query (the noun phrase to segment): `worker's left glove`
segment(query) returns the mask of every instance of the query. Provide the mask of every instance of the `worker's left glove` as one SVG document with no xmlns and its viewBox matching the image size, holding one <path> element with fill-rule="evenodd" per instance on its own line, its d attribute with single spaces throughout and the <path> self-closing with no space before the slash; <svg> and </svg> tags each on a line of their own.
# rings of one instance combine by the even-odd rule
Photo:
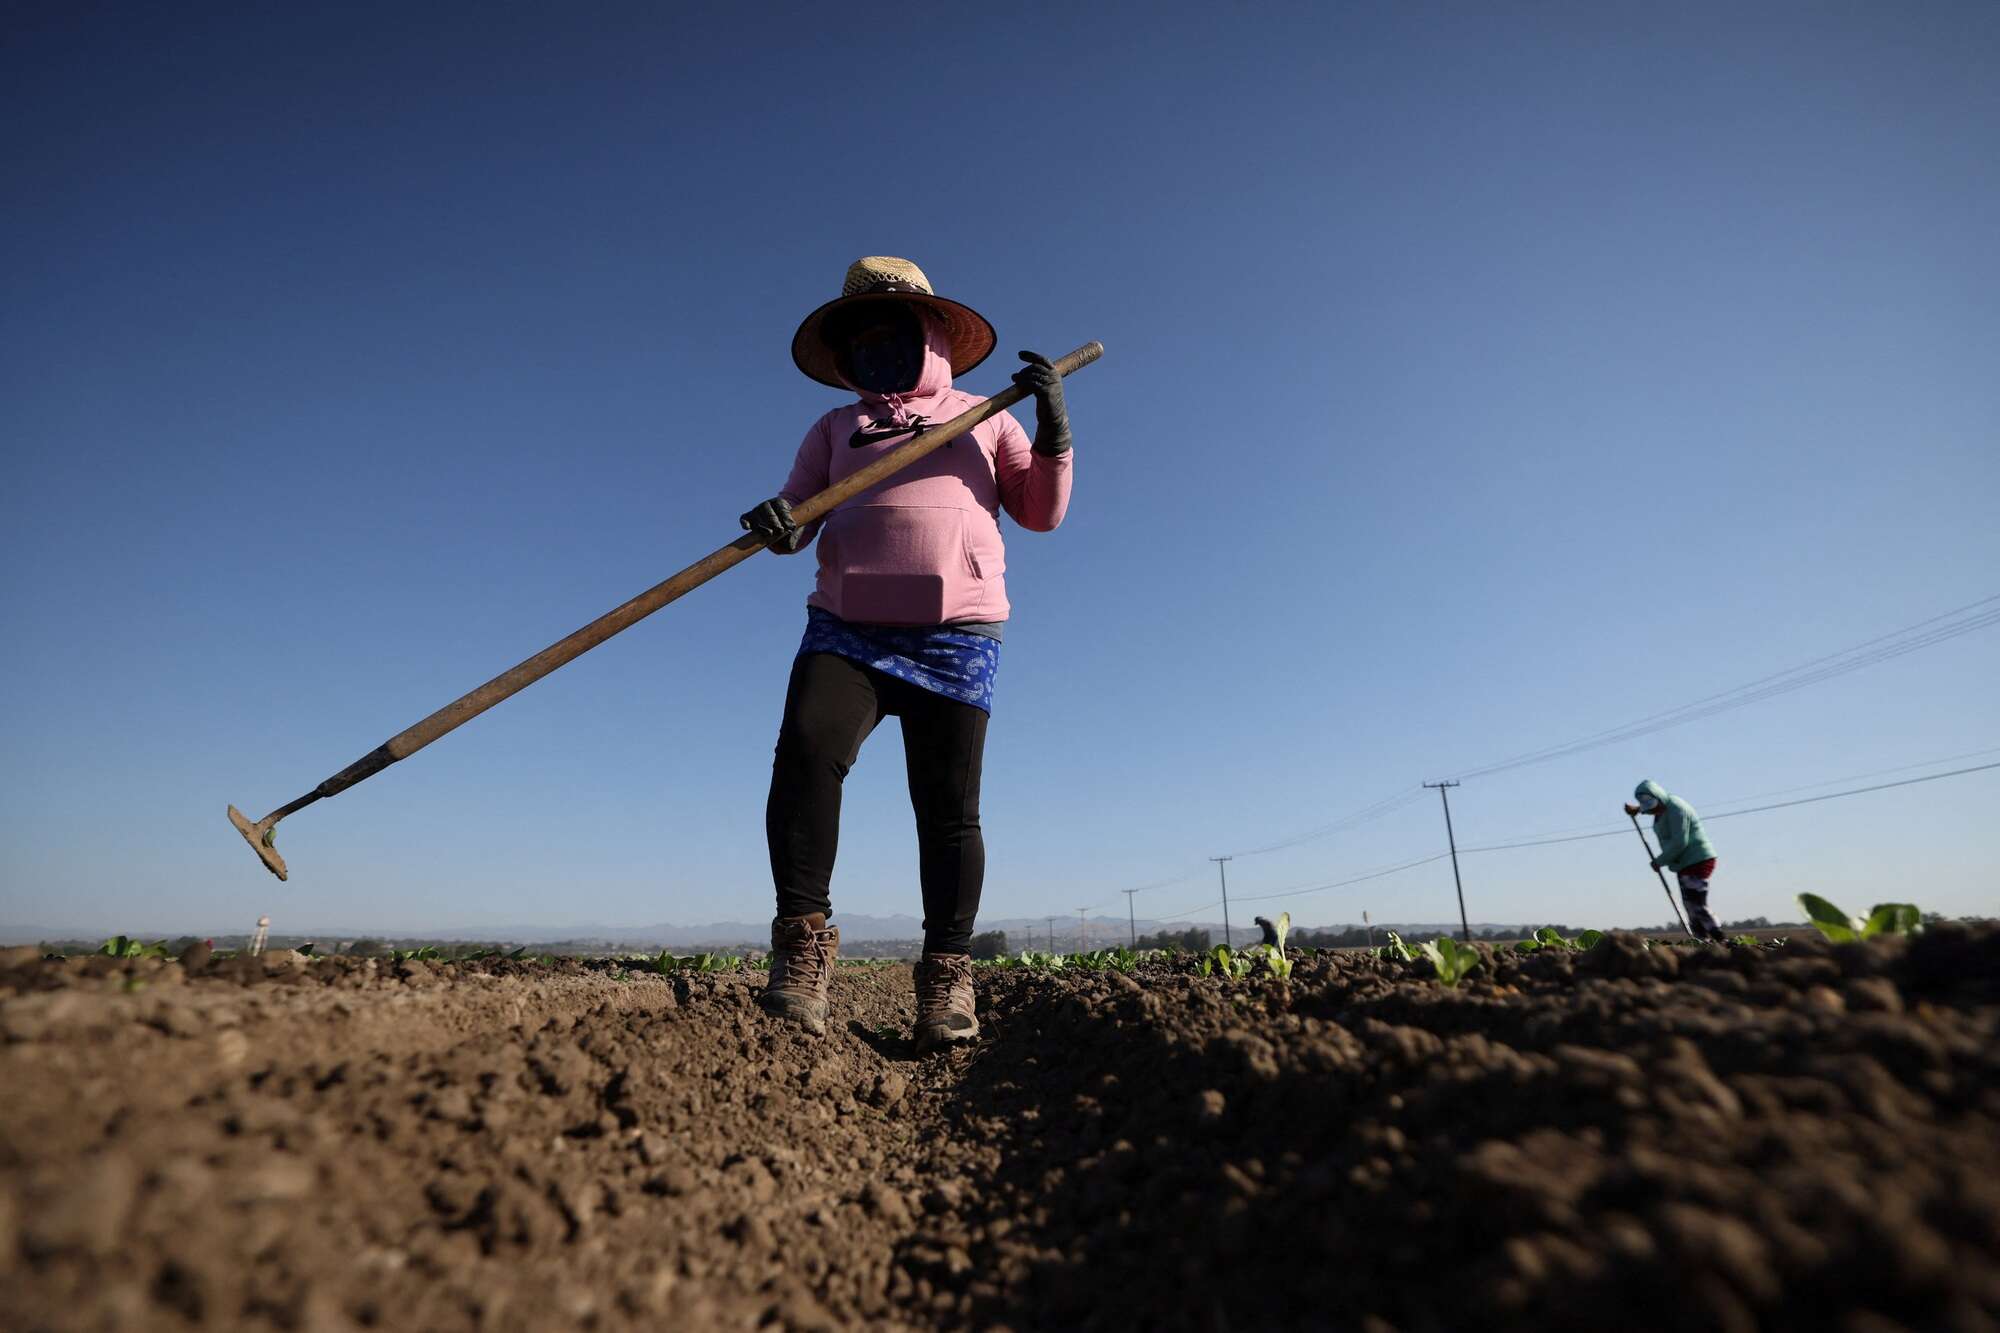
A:
<svg viewBox="0 0 2000 1333">
<path fill-rule="evenodd" d="M 1072 447 L 1070 429 L 1066 413 L 1061 375 L 1050 360 L 1038 353 L 1024 350 L 1017 355 L 1028 365 L 1012 377 L 1015 383 L 1031 391 L 1035 396 L 1037 428 L 1033 444 L 1034 452 L 1053 458 L 1068 453 Z"/>
<path fill-rule="evenodd" d="M 740 523 L 745 530 L 753 534 L 770 549 L 782 553 L 791 553 L 799 549 L 803 532 L 793 518 L 789 502 L 780 495 L 766 501 L 740 517 Z"/>
<path fill-rule="evenodd" d="M 1658 870 L 1663 868 L 1664 864 L 1664 858 L 1660 857 L 1654 857 L 1651 862 L 1652 868 Z"/>
</svg>

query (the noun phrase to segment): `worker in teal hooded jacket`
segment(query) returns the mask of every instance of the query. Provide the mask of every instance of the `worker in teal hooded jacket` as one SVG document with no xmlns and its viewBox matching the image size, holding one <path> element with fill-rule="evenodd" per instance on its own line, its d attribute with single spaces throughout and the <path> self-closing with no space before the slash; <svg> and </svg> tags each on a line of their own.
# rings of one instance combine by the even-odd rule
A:
<svg viewBox="0 0 2000 1333">
<path fill-rule="evenodd" d="M 1675 871 L 1690 929 L 1699 937 L 1719 942 L 1727 938 L 1707 906 L 1709 888 L 1716 865 L 1715 850 L 1706 835 L 1698 813 L 1684 800 L 1671 794 L 1651 779 L 1640 782 L 1634 792 L 1635 803 L 1624 806 L 1627 815 L 1650 813 L 1660 850 L 1651 863 L 1654 868 Z"/>
</svg>

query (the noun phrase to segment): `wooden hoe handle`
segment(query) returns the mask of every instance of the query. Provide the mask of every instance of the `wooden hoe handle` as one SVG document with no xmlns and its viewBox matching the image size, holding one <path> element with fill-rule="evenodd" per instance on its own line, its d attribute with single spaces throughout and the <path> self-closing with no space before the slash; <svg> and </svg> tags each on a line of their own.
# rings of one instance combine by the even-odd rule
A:
<svg viewBox="0 0 2000 1333">
<path fill-rule="evenodd" d="M 285 871 L 269 840 L 276 821 L 316 800 L 336 794 L 417 751 L 577 657 L 764 548 L 763 541 L 747 533 L 607 613 L 399 733 L 307 794 L 252 825 L 231 807 L 231 819 L 273 871 L 283 879 Z M 818 519 L 854 495 L 874 485 L 1029 395 L 1030 391 L 1016 384 L 945 423 L 932 427 L 900 447 L 793 508 L 793 518 L 801 527 Z M 1053 365 L 1066 377 L 1102 356 L 1102 345 L 1094 340 L 1056 360 Z"/>
</svg>

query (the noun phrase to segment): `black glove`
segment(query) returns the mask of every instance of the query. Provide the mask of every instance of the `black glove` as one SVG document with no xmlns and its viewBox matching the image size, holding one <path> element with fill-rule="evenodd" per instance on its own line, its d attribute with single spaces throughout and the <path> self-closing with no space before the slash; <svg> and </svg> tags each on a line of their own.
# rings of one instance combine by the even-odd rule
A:
<svg viewBox="0 0 2000 1333">
<path fill-rule="evenodd" d="M 1021 351 L 1018 355 L 1028 365 L 1012 377 L 1015 383 L 1032 391 L 1035 397 L 1037 429 L 1033 445 L 1035 452 L 1052 457 L 1067 453 L 1071 447 L 1071 434 L 1065 407 L 1061 375 L 1046 357 L 1031 351 Z"/>
<path fill-rule="evenodd" d="M 781 496 L 767 500 L 740 517 L 741 526 L 764 542 L 769 549 L 785 553 L 796 552 L 800 547 L 801 529 L 793 519 L 789 502 Z"/>
</svg>

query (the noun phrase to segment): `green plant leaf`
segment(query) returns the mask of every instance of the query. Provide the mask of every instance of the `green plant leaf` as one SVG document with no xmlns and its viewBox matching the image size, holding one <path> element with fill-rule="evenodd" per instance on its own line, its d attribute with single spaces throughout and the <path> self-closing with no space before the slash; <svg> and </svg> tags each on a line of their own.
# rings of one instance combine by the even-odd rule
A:
<svg viewBox="0 0 2000 1333">
<path fill-rule="evenodd" d="M 1423 956 L 1418 949 L 1408 944 L 1395 930 L 1390 930 L 1385 933 L 1388 944 L 1384 947 L 1391 951 L 1393 955 L 1407 961 L 1414 961 Z"/>
<path fill-rule="evenodd" d="M 1477 951 L 1448 937 L 1443 937 L 1437 940 L 1428 941 L 1421 946 L 1422 954 L 1432 962 L 1438 978 L 1447 988 L 1453 988 L 1480 963 L 1481 959 Z"/>
<path fill-rule="evenodd" d="M 1592 929 L 1581 932 L 1574 943 L 1579 950 L 1587 950 L 1596 946 L 1603 938 L 1603 932 Z"/>
<path fill-rule="evenodd" d="M 1922 913 L 1915 905 L 1904 903 L 1885 903 L 1875 905 L 1861 930 L 1862 938 L 1869 938 L 1879 934 L 1907 935 L 1921 932 Z"/>
<path fill-rule="evenodd" d="M 1835 942 L 1846 942 L 1861 938 L 1862 923 L 1823 897 L 1810 893 L 1800 893 L 1796 897 L 1812 923 L 1828 939 Z"/>
</svg>

